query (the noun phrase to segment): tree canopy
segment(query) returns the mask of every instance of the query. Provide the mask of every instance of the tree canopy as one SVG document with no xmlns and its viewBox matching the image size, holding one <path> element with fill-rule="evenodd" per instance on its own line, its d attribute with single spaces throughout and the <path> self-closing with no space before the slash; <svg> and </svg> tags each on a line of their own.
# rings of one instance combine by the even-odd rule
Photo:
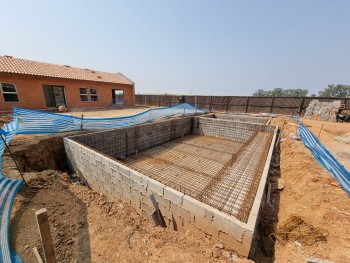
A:
<svg viewBox="0 0 350 263">
<path fill-rule="evenodd" d="M 336 84 L 332 84 L 330 85 L 322 91 L 319 92 L 319 96 L 322 97 L 336 97 L 349 98 L 350 96 L 350 85 L 344 85 L 340 84 L 334 85 Z"/>
<path fill-rule="evenodd" d="M 267 91 L 260 89 L 253 93 L 253 96 L 272 97 L 303 97 L 307 95 L 308 94 L 308 90 L 306 89 L 288 89 L 276 88 L 272 90 L 267 90 Z"/>
</svg>

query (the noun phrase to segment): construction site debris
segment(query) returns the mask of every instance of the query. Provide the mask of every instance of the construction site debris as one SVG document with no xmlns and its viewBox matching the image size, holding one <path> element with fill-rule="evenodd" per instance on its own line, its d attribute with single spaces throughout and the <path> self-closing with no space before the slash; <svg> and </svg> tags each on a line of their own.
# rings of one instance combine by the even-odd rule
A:
<svg viewBox="0 0 350 263">
<path fill-rule="evenodd" d="M 329 234 L 328 230 L 322 228 L 318 228 L 314 226 L 310 223 L 306 221 L 306 219 L 297 215 L 290 215 L 284 223 L 278 228 L 274 234 L 277 240 L 283 244 L 285 244 L 289 241 L 299 241 L 302 245 L 317 246 L 319 242 L 327 242 L 327 237 Z"/>
<path fill-rule="evenodd" d="M 341 101 L 340 100 L 329 102 L 321 102 L 318 100 L 312 100 L 306 110 L 304 117 L 307 118 L 311 118 L 323 121 L 329 121 L 334 122 L 337 120 L 337 116 L 339 109 L 341 105 Z"/>
<path fill-rule="evenodd" d="M 285 188 L 286 184 L 284 180 L 280 178 L 278 178 L 277 181 L 277 189 L 279 190 L 283 190 Z"/>
</svg>

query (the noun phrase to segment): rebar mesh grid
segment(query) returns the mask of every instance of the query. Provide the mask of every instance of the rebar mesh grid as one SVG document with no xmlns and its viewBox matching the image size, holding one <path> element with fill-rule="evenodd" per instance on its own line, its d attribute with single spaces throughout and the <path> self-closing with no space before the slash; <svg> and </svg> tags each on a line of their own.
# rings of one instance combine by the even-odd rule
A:
<svg viewBox="0 0 350 263">
<path fill-rule="evenodd" d="M 191 196 L 221 211 L 234 216 L 243 222 L 247 221 L 260 179 L 272 137 L 272 133 L 260 131 L 254 134 L 251 138 L 244 143 L 200 135 L 196 135 L 192 134 L 128 156 L 123 162 L 127 166 L 166 185 Z"/>
<path fill-rule="evenodd" d="M 164 184 L 169 186 L 184 193 L 194 197 L 208 185 L 214 175 L 218 173 L 236 151 L 237 153 L 242 145 L 242 143 L 221 139 L 204 136 L 194 135 L 189 135 L 184 137 L 141 152 L 130 156 L 124 160 L 124 163 L 131 168 L 159 181 Z"/>
<path fill-rule="evenodd" d="M 272 133 L 263 132 L 259 132 L 249 144 L 231 167 L 229 167 L 226 175 L 220 178 L 220 180 L 204 193 L 200 199 L 204 202 L 224 212 L 234 216 L 243 221 L 247 221 L 251 207 L 258 185 L 261 176 L 265 161 L 272 137 Z"/>
</svg>

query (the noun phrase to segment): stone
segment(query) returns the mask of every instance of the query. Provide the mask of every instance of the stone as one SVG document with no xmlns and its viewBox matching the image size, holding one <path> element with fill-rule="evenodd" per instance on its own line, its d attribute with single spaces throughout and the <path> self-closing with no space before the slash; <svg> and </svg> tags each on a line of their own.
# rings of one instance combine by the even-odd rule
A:
<svg viewBox="0 0 350 263">
<path fill-rule="evenodd" d="M 283 190 L 285 188 L 286 184 L 284 180 L 280 178 L 278 178 L 277 183 L 277 189 L 279 190 Z"/>
</svg>

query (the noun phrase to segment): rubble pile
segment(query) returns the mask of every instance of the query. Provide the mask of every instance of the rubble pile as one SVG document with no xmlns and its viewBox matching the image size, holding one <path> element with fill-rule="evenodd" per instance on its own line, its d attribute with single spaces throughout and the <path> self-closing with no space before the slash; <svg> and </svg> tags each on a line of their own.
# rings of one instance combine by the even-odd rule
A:
<svg viewBox="0 0 350 263">
<path fill-rule="evenodd" d="M 341 105 L 341 101 L 339 100 L 331 102 L 321 102 L 318 100 L 312 100 L 306 110 L 306 112 L 304 116 L 305 118 L 321 120 L 322 121 L 328 121 L 335 122 L 338 111 Z"/>
</svg>

